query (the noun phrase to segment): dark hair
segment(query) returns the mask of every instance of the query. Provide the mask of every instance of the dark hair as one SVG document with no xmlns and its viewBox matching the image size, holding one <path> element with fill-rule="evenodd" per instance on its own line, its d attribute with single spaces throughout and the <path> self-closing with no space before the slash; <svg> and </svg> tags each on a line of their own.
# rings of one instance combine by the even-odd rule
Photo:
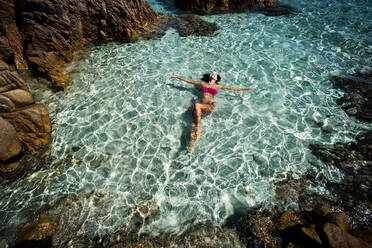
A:
<svg viewBox="0 0 372 248">
<path fill-rule="evenodd" d="M 209 83 L 209 77 L 211 73 L 206 73 L 208 74 L 203 74 L 203 78 L 202 76 L 201 80 L 206 82 Z M 218 83 L 221 79 L 220 75 L 217 74 L 217 79 L 216 83 Z"/>
</svg>

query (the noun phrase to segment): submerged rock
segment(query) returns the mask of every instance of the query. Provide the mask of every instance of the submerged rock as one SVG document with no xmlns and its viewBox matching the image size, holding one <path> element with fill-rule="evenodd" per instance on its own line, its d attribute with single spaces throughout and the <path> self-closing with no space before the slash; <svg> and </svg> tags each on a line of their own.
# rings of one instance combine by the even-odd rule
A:
<svg viewBox="0 0 372 248">
<path fill-rule="evenodd" d="M 349 142 L 344 144 L 340 143 L 337 143 L 333 145 L 328 145 L 312 144 L 308 146 L 312 151 L 312 153 L 320 157 L 324 160 L 326 164 L 335 166 L 341 169 L 347 169 L 347 167 L 353 167 L 358 164 L 372 162 L 372 132 L 358 134 L 356 142 Z"/>
<path fill-rule="evenodd" d="M 26 245 L 28 242 L 33 241 L 39 241 L 47 239 L 55 232 L 57 226 L 57 222 L 51 217 L 41 217 L 25 224 L 23 226 L 19 232 L 17 236 L 16 244 L 19 247 Z"/>
<path fill-rule="evenodd" d="M 97 214 L 92 211 L 93 207 L 103 212 L 105 211 L 105 200 L 106 194 L 93 191 L 89 193 L 70 194 L 62 198 L 52 205 L 45 205 L 20 228 L 17 234 L 17 245 L 20 247 L 25 244 L 48 244 L 48 247 L 155 247 L 222 247 L 241 248 L 245 247 L 234 230 L 226 228 L 222 228 L 210 223 L 195 223 L 184 233 L 179 235 L 168 233 L 155 236 L 140 233 L 142 224 L 142 221 L 138 227 L 130 230 L 125 227 L 117 231 L 101 236 L 94 237 L 96 230 L 89 226 L 89 222 L 94 221 L 92 215 Z"/>
<path fill-rule="evenodd" d="M 175 4 L 183 10 L 190 10 L 198 12 L 209 13 L 215 11 L 225 11 L 229 9 L 239 9 L 239 10 L 248 8 L 257 7 L 273 7 L 277 6 L 276 0 L 206 0 L 208 1 L 202 0 L 174 0 Z"/>
<path fill-rule="evenodd" d="M 331 79 L 331 81 L 345 91 L 345 95 L 338 100 L 338 104 L 350 115 L 354 116 L 359 119 L 364 120 L 362 121 L 372 122 L 372 71 L 367 73 L 359 73 L 352 75 L 341 77 L 336 76 Z"/>
<path fill-rule="evenodd" d="M 355 142 L 339 143 L 332 145 L 310 145 L 310 148 L 314 154 L 320 157 L 328 165 L 332 165 L 337 167 L 343 171 L 345 175 L 340 183 L 335 183 L 329 182 L 327 186 L 328 190 L 334 195 L 337 200 L 333 201 L 333 205 L 343 209 L 344 211 L 351 220 L 351 224 L 353 227 L 357 227 L 370 224 L 372 220 L 371 211 L 372 213 L 372 132 L 366 132 L 358 135 Z M 339 226 L 345 230 L 348 229 L 340 224 Z"/>
<path fill-rule="evenodd" d="M 204 20 L 197 16 L 191 15 L 182 15 L 178 16 L 166 15 L 160 15 L 157 21 L 154 25 L 150 26 L 148 31 L 140 35 L 147 39 L 152 39 L 156 37 L 162 37 L 168 29 L 172 28 L 178 31 L 179 35 L 183 37 L 190 36 L 190 35 L 201 36 L 211 35 L 212 34 L 219 29 L 218 24 L 208 22 Z"/>
</svg>

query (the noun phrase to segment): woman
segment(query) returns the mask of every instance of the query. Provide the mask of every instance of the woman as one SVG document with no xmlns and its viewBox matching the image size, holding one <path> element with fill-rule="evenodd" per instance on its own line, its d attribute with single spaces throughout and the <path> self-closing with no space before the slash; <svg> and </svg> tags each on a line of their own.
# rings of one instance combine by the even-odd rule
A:
<svg viewBox="0 0 372 248">
<path fill-rule="evenodd" d="M 211 113 L 214 108 L 214 95 L 216 95 L 219 89 L 238 90 L 252 90 L 256 88 L 240 88 L 228 86 L 223 85 L 218 83 L 221 78 L 216 72 L 209 73 L 209 79 L 207 73 L 203 78 L 203 79 L 207 76 L 208 83 L 199 81 L 194 81 L 183 78 L 175 75 L 171 76 L 171 78 L 175 78 L 186 82 L 195 85 L 203 86 L 200 88 L 201 94 L 196 102 L 193 100 L 192 102 L 194 106 L 193 113 L 193 120 L 190 135 L 190 142 L 188 147 L 191 151 L 193 148 L 195 141 L 199 139 L 201 132 L 200 126 L 202 115 L 202 113 Z"/>
</svg>

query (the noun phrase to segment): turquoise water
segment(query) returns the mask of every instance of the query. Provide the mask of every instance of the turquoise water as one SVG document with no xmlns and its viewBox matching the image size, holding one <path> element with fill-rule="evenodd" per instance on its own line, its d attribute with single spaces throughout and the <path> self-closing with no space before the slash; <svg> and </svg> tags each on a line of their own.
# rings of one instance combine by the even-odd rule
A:
<svg viewBox="0 0 372 248">
<path fill-rule="evenodd" d="M 362 123 L 348 116 L 337 106 L 336 101 L 344 93 L 332 86 L 329 80 L 331 76 L 372 70 L 371 54 L 372 3 L 368 1 L 320 1 L 305 1 L 290 2 L 299 12 L 294 16 L 270 17 L 257 13 L 246 13 L 206 16 L 201 18 L 219 24 L 220 30 L 208 37 L 180 37 L 175 30 L 168 30 L 163 37 L 153 40 L 141 40 L 132 44 L 111 43 L 100 46 L 90 46 L 76 56 L 76 60 L 69 67 L 74 81 L 63 94 L 53 95 L 46 93 L 42 101 L 48 107 L 53 123 L 52 155 L 58 158 L 50 165 L 3 190 L 0 206 L 3 226 L 17 226 L 25 221 L 28 207 L 36 209 L 43 204 L 52 203 L 69 193 L 97 191 L 104 206 L 86 202 L 90 211 L 81 229 L 84 234 L 92 237 L 112 232 L 126 226 L 134 216 L 155 216 L 142 230 L 155 234 L 166 231 L 183 232 L 192 221 L 210 220 L 221 225 L 235 212 L 257 206 L 270 207 L 279 203 L 281 208 L 296 208 L 297 202 L 277 202 L 274 183 L 285 179 L 290 175 L 295 178 L 311 174 L 315 180 L 308 190 L 309 195 L 327 194 L 326 182 L 339 182 L 344 175 L 336 168 L 328 167 L 310 153 L 308 144 L 352 141 L 360 131 L 372 128 L 370 124 Z M 257 87 L 255 91 L 219 91 L 214 112 L 202 119 L 202 135 L 191 153 L 186 148 L 191 119 L 190 99 L 200 94 L 195 86 L 169 78 L 174 74 L 198 81 L 203 74 L 216 70 L 222 76 L 221 84 L 241 87 Z M 171 13 L 172 9 L 153 1 L 154 10 Z"/>
</svg>

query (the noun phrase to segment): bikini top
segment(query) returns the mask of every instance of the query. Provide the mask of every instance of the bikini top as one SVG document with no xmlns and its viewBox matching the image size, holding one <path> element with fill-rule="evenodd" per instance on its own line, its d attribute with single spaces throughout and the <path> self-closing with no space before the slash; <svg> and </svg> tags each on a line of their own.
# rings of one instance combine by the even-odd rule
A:
<svg viewBox="0 0 372 248">
<path fill-rule="evenodd" d="M 199 89 L 203 92 L 206 93 L 211 93 L 209 94 L 215 95 L 217 94 L 217 90 L 213 88 L 210 88 L 203 86 Z"/>
</svg>

